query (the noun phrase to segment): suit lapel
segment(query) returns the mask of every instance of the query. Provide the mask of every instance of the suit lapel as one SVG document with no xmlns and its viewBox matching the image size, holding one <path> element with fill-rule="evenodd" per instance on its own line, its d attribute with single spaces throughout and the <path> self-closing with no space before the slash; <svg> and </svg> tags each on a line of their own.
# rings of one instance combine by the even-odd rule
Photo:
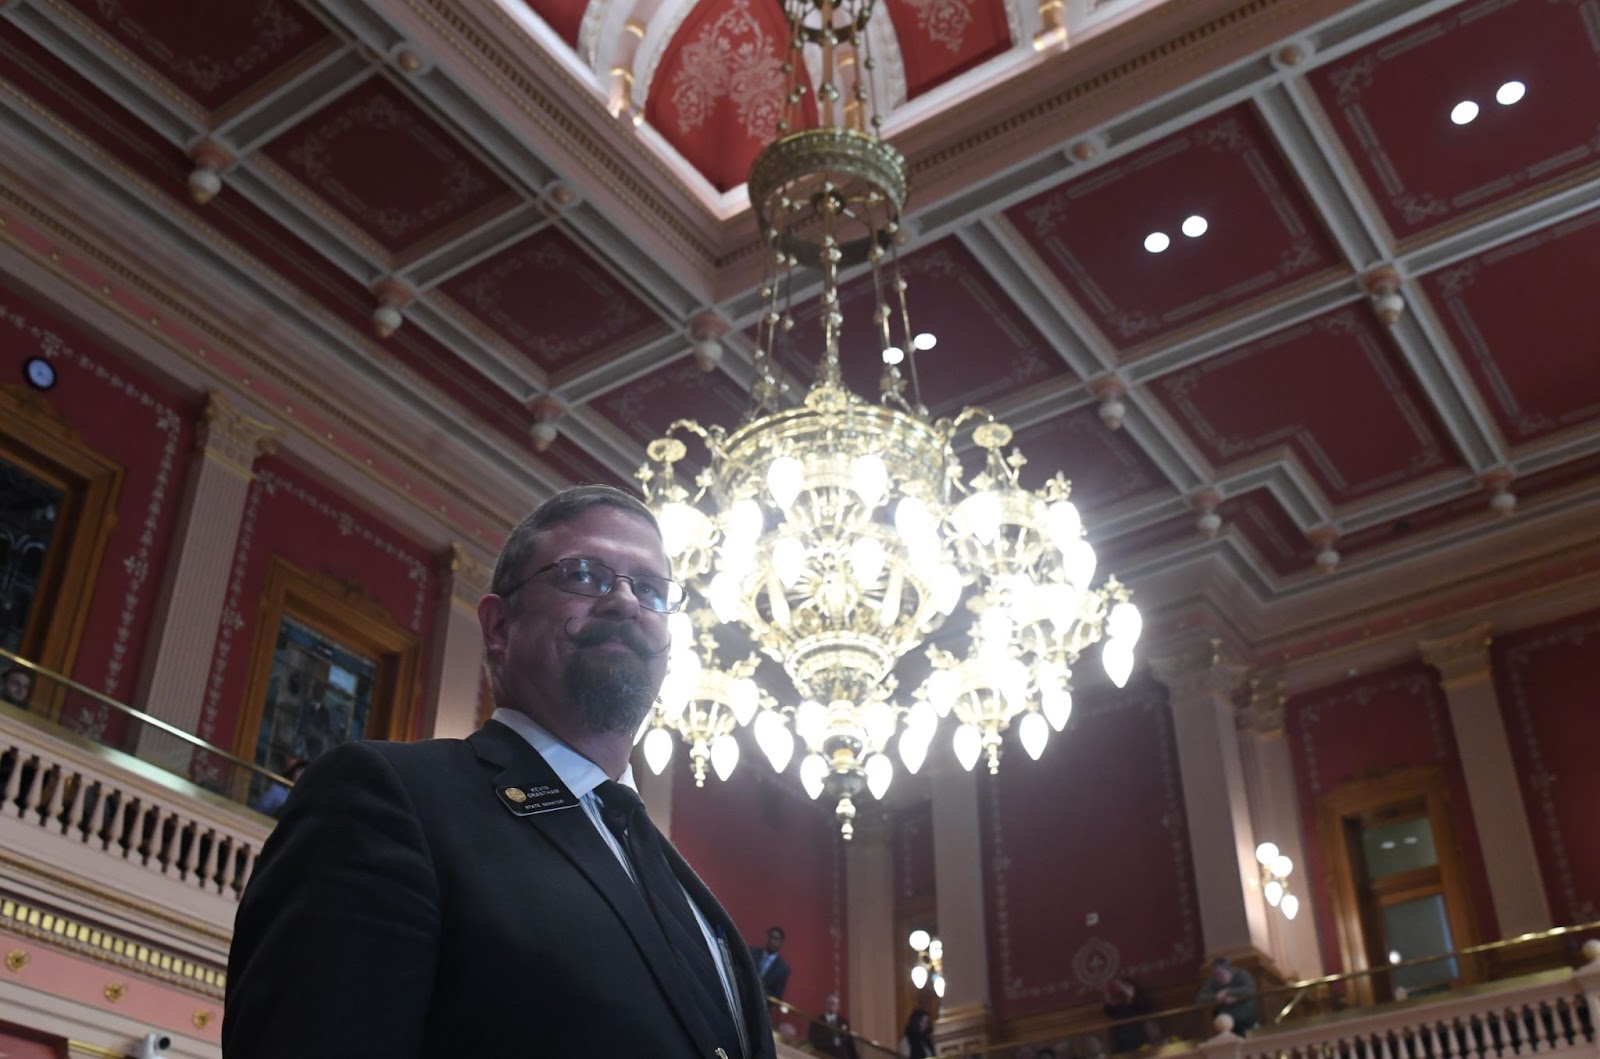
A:
<svg viewBox="0 0 1600 1059">
<path fill-rule="evenodd" d="M 771 1057 L 775 1055 L 765 992 L 750 947 L 741 942 L 727 945 L 726 950 L 733 965 L 734 986 L 738 993 L 753 1057 Z M 663 837 L 662 842 L 674 874 L 683 885 L 690 898 L 697 904 L 715 931 L 725 938 L 740 936 L 731 919 L 715 897 L 672 844 Z"/>
<path fill-rule="evenodd" d="M 639 890 L 596 829 L 581 805 L 522 817 L 522 821 L 563 854 L 606 901 L 627 930 L 684 1029 L 702 1055 L 712 1056 L 717 1045 L 704 1020 L 685 999 L 681 984 L 682 968 Z M 500 803 L 500 789 L 560 784 L 559 778 L 537 751 L 515 732 L 498 722 L 490 722 L 467 739 L 486 768 L 485 800 Z M 509 811 L 497 804 L 497 811 Z"/>
</svg>

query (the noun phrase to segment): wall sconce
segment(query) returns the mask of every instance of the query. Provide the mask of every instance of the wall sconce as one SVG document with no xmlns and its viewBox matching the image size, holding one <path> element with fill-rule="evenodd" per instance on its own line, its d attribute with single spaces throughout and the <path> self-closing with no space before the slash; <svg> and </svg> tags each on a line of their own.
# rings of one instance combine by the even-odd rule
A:
<svg viewBox="0 0 1600 1059">
<path fill-rule="evenodd" d="M 1293 863 L 1290 857 L 1280 852 L 1279 848 L 1272 842 L 1263 842 L 1256 848 L 1256 858 L 1261 867 L 1263 893 L 1269 905 L 1280 909 L 1287 919 L 1293 920 L 1298 913 L 1299 899 L 1287 891 L 1286 881 L 1293 870 Z"/>
<path fill-rule="evenodd" d="M 911 970 L 911 981 L 916 989 L 921 990 L 931 984 L 936 997 L 943 999 L 945 991 L 945 981 L 942 972 L 942 942 L 927 931 L 919 928 L 911 932 L 908 939 L 909 944 L 917 953 L 916 961 Z"/>
</svg>

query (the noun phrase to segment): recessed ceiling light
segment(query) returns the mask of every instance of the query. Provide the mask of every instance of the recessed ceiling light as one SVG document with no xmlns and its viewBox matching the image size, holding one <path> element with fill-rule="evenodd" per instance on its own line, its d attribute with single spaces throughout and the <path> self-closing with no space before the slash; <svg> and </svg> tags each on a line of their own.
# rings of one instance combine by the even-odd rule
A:
<svg viewBox="0 0 1600 1059">
<path fill-rule="evenodd" d="M 916 335 L 913 339 L 913 345 L 916 350 L 921 351 L 929 350 L 935 347 L 937 343 L 937 339 L 935 335 L 930 332 L 923 332 Z"/>
<path fill-rule="evenodd" d="M 897 365 L 903 361 L 904 357 L 903 351 L 899 347 L 889 346 L 882 351 L 882 358 L 885 364 L 890 365 Z"/>
<path fill-rule="evenodd" d="M 1201 215 L 1192 215 L 1184 220 L 1181 230 L 1185 236 L 1196 238 L 1204 234 L 1208 228 L 1208 221 Z"/>
<path fill-rule="evenodd" d="M 1495 96 L 1497 102 L 1507 106 L 1515 104 L 1525 96 L 1526 86 L 1521 81 L 1508 81 L 1499 87 Z"/>
<path fill-rule="evenodd" d="M 1161 253 L 1169 247 L 1171 239 L 1163 232 L 1153 232 L 1146 237 L 1143 244 L 1145 249 L 1151 253 Z"/>
<path fill-rule="evenodd" d="M 1465 125 L 1471 122 L 1478 116 L 1479 108 L 1475 102 L 1469 101 L 1462 101 L 1455 106 L 1450 113 L 1450 120 L 1457 125 Z"/>
</svg>

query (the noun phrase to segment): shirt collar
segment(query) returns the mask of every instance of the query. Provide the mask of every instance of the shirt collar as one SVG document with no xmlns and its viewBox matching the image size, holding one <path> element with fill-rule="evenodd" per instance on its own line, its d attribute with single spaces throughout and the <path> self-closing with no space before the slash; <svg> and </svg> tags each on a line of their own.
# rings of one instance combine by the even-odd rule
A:
<svg viewBox="0 0 1600 1059">
<path fill-rule="evenodd" d="M 522 712 L 503 707 L 494 709 L 491 719 L 502 723 L 517 733 L 535 749 L 556 774 L 558 778 L 574 796 L 583 798 L 609 777 L 597 764 L 560 741 L 546 729 Z M 617 782 L 637 791 L 630 762 Z"/>
</svg>

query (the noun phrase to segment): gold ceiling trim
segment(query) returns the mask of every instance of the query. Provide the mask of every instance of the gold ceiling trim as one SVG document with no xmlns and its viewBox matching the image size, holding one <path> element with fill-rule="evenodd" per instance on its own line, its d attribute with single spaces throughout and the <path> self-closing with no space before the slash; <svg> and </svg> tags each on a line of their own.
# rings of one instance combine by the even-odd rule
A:
<svg viewBox="0 0 1600 1059">
<path fill-rule="evenodd" d="M 19 896 L 3 895 L 0 899 L 0 928 L 60 950 L 133 972 L 218 1001 L 223 999 L 226 983 L 226 970 L 138 940 L 126 934 L 91 924 L 82 919 L 46 909 Z"/>
<path fill-rule="evenodd" d="M 168 928 L 195 936 L 200 944 L 214 944 L 224 949 L 231 943 L 232 931 L 215 927 L 189 914 L 179 913 L 152 902 L 134 899 L 121 892 L 31 858 L 16 856 L 0 848 L 0 865 L 13 869 L 20 877 L 38 880 L 73 898 L 119 908 L 127 913 L 163 924 Z M 205 893 L 197 888 L 196 895 Z"/>
<path fill-rule="evenodd" d="M 147 298 L 183 320 L 186 325 L 205 335 L 211 344 L 269 379 L 322 416 L 338 424 L 366 446 L 382 454 L 415 479 L 453 501 L 476 520 L 489 525 L 508 525 L 516 519 L 508 513 L 492 511 L 460 490 L 452 480 L 436 473 L 347 411 L 327 401 L 325 391 L 310 386 L 250 348 L 148 279 L 148 273 L 131 267 L 8 186 L 0 185 L 0 199 Z M 3 235 L 11 246 L 146 335 L 171 349 L 191 365 L 205 372 L 219 389 L 238 396 L 241 384 L 215 370 L 206 353 L 189 348 L 146 318 L 137 317 L 109 297 L 106 288 L 92 288 L 51 257 L 45 257 L 8 235 Z M 297 434 L 316 443 L 354 471 L 433 519 L 442 513 L 419 499 L 406 483 L 392 481 L 333 443 L 333 432 L 312 432 L 287 408 L 287 423 Z M 418 388 L 423 398 L 488 431 L 494 429 L 402 364 L 394 363 L 390 367 Z M 306 309 L 343 331 L 351 329 L 318 306 Z M 259 275 L 263 269 L 253 261 L 251 271 Z M 218 236 L 213 245 L 232 246 Z M 155 189 L 139 188 L 154 198 Z"/>
</svg>

